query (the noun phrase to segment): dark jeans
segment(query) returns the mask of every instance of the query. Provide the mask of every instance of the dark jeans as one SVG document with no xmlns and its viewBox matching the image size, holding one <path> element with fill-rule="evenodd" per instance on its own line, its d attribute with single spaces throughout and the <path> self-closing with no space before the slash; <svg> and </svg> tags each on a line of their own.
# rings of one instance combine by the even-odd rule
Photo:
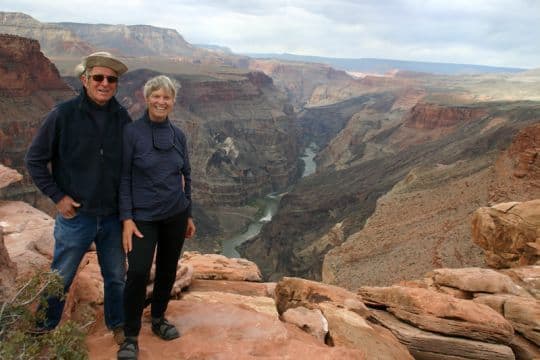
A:
<svg viewBox="0 0 540 360">
<path fill-rule="evenodd" d="M 80 213 L 70 219 L 66 219 L 57 214 L 54 230 L 55 245 L 51 269 L 57 271 L 62 277 L 64 284 L 64 292 L 68 292 L 81 261 L 92 242 L 95 242 L 100 267 L 104 282 L 104 305 L 105 321 L 108 328 L 112 329 L 123 324 L 124 320 L 123 311 L 123 298 L 125 275 L 125 255 L 122 247 L 121 232 L 121 225 L 117 215 L 105 216 L 93 216 Z M 65 301 L 55 297 L 51 297 L 47 299 L 48 305 L 45 320 L 36 326 L 47 329 L 54 329 L 60 321 L 64 307 Z"/>
<path fill-rule="evenodd" d="M 158 221 L 134 221 L 144 237 L 140 238 L 133 236 L 132 249 L 128 254 L 128 267 L 124 298 L 125 325 L 124 330 L 126 336 L 137 337 L 140 331 L 142 314 L 145 304 L 146 288 L 157 244 L 156 267 L 156 272 L 151 303 L 151 316 L 157 318 L 164 315 L 170 298 L 170 293 L 176 277 L 177 265 L 183 244 L 187 226 L 187 212 L 185 211 L 171 217 Z"/>
</svg>

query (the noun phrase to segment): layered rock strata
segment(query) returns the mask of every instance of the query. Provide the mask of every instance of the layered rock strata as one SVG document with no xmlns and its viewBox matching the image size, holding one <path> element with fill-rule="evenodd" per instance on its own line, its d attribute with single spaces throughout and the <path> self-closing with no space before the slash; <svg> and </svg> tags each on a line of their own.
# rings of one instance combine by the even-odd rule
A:
<svg viewBox="0 0 540 360">
<path fill-rule="evenodd" d="M 265 277 L 272 279 L 285 275 L 293 275 L 324 280 L 350 289 L 363 285 L 388 285 L 407 278 L 412 279 L 436 267 L 482 266 L 484 262 L 481 249 L 469 241 L 468 216 L 480 206 L 512 199 L 520 201 L 539 197 L 533 163 L 529 176 L 517 177 L 513 175 L 515 171 L 515 156 L 508 151 L 521 132 L 530 132 L 540 116 L 540 109 L 536 103 L 496 103 L 489 105 L 476 105 L 478 116 L 445 128 L 445 136 L 435 136 L 438 130 L 416 129 L 416 136 L 397 119 L 388 118 L 387 125 L 379 129 L 369 128 L 367 115 L 363 118 L 366 123 L 365 127 L 355 126 L 358 131 L 368 134 L 358 142 L 358 150 L 349 152 L 356 157 L 341 160 L 325 168 L 319 167 L 315 175 L 304 179 L 282 199 L 279 212 L 270 224 L 264 226 L 259 237 L 244 245 L 242 254 L 258 263 Z M 327 237 L 336 224 L 341 224 L 344 239 L 335 243 L 319 241 Z M 384 119 L 386 115 L 382 110 L 380 116 Z"/>
<path fill-rule="evenodd" d="M 61 79 L 55 66 L 41 53 L 39 43 L 35 40 L 9 35 L 0 35 L 0 107 L 0 112 L 2 116 L 0 120 L 0 162 L 13 168 L 20 172 L 24 177 L 22 181 L 2 190 L 2 199 L 21 199 L 45 209 L 52 208 L 51 204 L 33 185 L 28 175 L 23 161 L 27 148 L 39 126 L 44 115 L 58 102 L 66 99 L 74 95 L 73 90 Z"/>
<path fill-rule="evenodd" d="M 356 293 L 334 286 L 298 278 L 283 278 L 277 283 L 260 283 L 260 272 L 255 264 L 243 259 L 227 259 L 221 256 L 186 253 L 181 260 L 167 315 L 168 319 L 177 326 L 182 335 L 178 340 L 164 343 L 151 333 L 149 309 L 145 311 L 139 340 L 140 356 L 173 359 L 184 357 L 235 359 L 253 359 L 259 357 L 337 359 L 533 359 L 540 357 L 538 331 L 540 316 L 540 268 L 536 266 L 517 267 L 503 272 L 483 268 L 438 269 L 417 280 L 386 287 L 363 287 Z M 112 334 L 103 324 L 103 285 L 95 252 L 90 251 L 83 261 L 68 296 L 64 319 L 88 322 L 89 318 L 94 320 L 86 340 L 90 359 L 108 359 L 114 357 L 117 349 Z M 35 235 L 52 232 L 52 222 L 43 228 L 27 225 L 36 222 L 37 213 L 27 211 L 24 218 L 9 217 L 14 211 L 0 214 L 2 225 L 19 230 L 19 238 L 34 237 L 34 248 L 48 248 L 47 241 Z M 19 269 L 23 267 L 29 259 L 14 255 L 13 259 Z M 15 254 L 16 242 L 7 243 L 9 254 Z M 19 206 L 16 201 L 5 205 Z"/>
</svg>

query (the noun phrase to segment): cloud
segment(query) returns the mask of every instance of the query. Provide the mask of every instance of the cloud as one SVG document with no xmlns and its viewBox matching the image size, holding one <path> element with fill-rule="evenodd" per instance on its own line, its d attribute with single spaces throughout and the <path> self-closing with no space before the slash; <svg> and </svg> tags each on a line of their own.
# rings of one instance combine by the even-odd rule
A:
<svg viewBox="0 0 540 360">
<path fill-rule="evenodd" d="M 9 0 L 3 7 L 5 11 L 22 11 L 41 21 L 63 21 L 120 24 L 147 24 L 175 29 L 190 42 L 223 45 L 237 52 L 288 52 L 310 55 L 341 57 L 370 57 L 525 67 L 540 67 L 540 0 L 389 0 L 383 1 L 331 0 L 255 0 L 247 2 L 242 0 L 164 0 L 158 4 L 152 0 L 115 1 L 99 7 L 86 0 L 61 0 L 45 3 L 38 0 Z"/>
</svg>

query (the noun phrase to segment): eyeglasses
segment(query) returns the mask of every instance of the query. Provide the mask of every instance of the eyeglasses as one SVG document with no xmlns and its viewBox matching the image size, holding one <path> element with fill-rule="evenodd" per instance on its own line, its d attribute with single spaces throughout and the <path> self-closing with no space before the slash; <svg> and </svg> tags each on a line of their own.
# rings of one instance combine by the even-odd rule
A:
<svg viewBox="0 0 540 360">
<path fill-rule="evenodd" d="M 171 150 L 173 148 L 183 157 L 184 155 L 180 148 L 176 145 L 175 140 L 175 132 L 171 124 L 169 122 L 169 127 L 165 128 L 160 128 L 152 127 L 152 138 L 153 146 L 156 150 L 165 151 Z"/>
<path fill-rule="evenodd" d="M 107 82 L 110 83 L 115 83 L 118 81 L 118 77 L 114 76 L 106 76 L 102 74 L 95 74 L 93 75 L 89 75 L 93 80 L 99 83 L 100 83 L 105 79 L 107 79 Z"/>
</svg>

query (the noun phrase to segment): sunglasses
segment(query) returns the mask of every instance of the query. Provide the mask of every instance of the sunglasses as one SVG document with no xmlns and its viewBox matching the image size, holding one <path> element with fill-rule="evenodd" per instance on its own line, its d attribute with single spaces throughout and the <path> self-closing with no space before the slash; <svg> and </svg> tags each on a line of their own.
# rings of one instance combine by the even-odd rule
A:
<svg viewBox="0 0 540 360">
<path fill-rule="evenodd" d="M 174 148 L 182 157 L 184 156 L 183 151 L 176 145 L 175 138 L 175 133 L 173 128 L 171 124 L 169 124 L 169 127 L 163 128 L 156 128 L 152 127 L 152 137 L 153 147 L 157 150 L 164 151 L 168 151 Z"/>
<path fill-rule="evenodd" d="M 115 83 L 118 81 L 118 77 L 114 76 L 106 76 L 102 74 L 95 74 L 93 75 L 89 75 L 90 78 L 99 83 L 100 83 L 105 79 L 107 79 L 107 82 L 110 83 Z"/>
</svg>

